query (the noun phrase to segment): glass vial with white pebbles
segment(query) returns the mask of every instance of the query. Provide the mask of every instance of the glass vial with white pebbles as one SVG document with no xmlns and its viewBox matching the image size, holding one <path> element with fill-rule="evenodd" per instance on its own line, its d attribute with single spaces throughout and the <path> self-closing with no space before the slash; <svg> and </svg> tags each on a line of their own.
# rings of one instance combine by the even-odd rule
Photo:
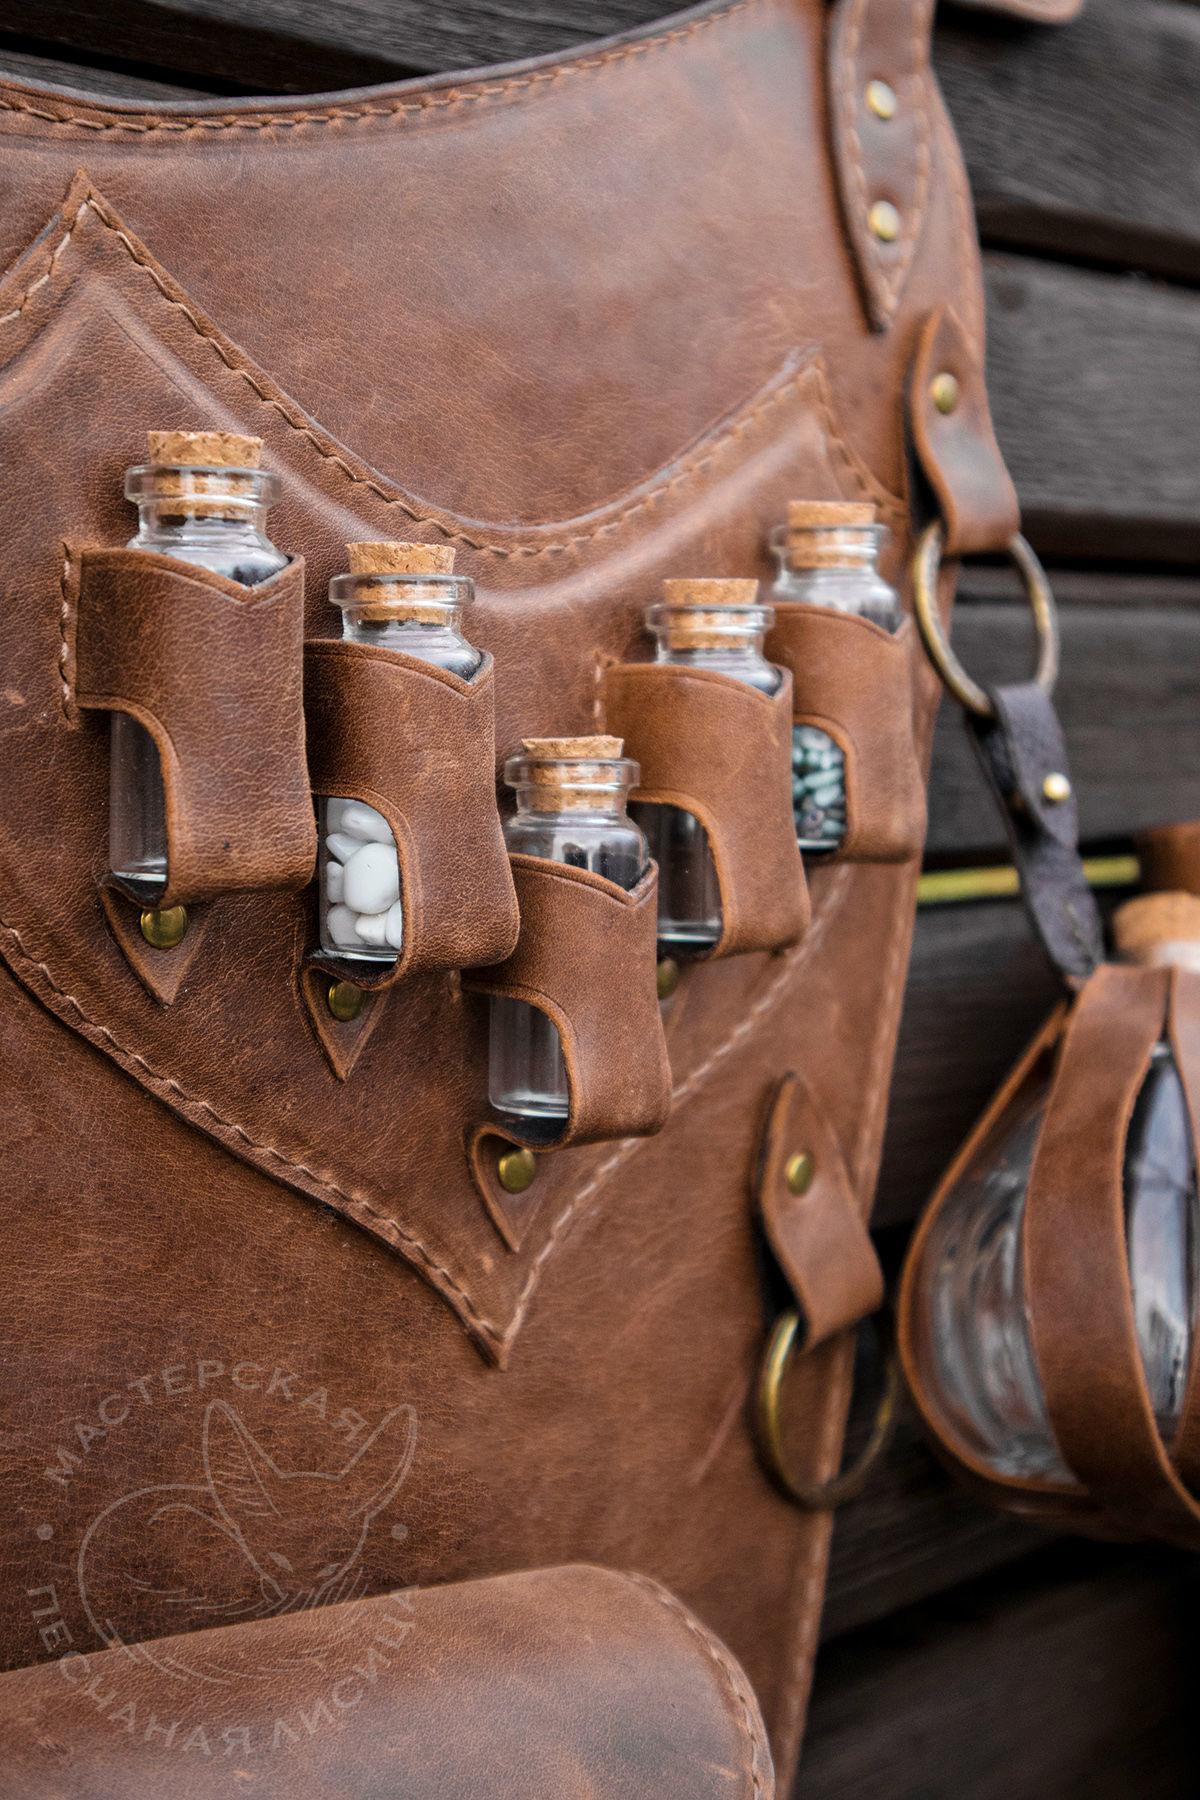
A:
<svg viewBox="0 0 1200 1800">
<path fill-rule="evenodd" d="M 473 599 L 473 581 L 453 572 L 454 550 L 448 546 L 394 542 L 349 544 L 350 571 L 332 579 L 329 599 L 342 610 L 344 639 L 401 652 L 471 680 L 484 658 L 460 633 L 461 610 Z M 321 797 L 318 809 L 319 851 L 320 941 L 323 953 L 366 963 L 394 963 L 404 941 L 404 907 L 397 849 L 393 833 L 382 813 L 366 802 L 348 797 Z"/>
</svg>

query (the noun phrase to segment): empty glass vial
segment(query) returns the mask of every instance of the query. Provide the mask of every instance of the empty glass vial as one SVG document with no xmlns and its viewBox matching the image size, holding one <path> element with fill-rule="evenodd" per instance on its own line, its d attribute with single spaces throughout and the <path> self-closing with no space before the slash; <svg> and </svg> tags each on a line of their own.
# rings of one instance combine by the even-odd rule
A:
<svg viewBox="0 0 1200 1800">
<path fill-rule="evenodd" d="M 149 462 L 127 470 L 124 495 L 138 507 L 139 528 L 127 547 L 167 555 L 214 572 L 246 586 L 255 586 L 285 567 L 289 559 L 265 536 L 266 513 L 279 497 L 279 477 L 258 467 L 262 440 L 227 432 L 149 432 Z M 148 730 L 126 713 L 114 712 L 111 717 L 109 824 L 110 870 L 134 896 L 151 904 L 164 893 L 169 869 L 163 781 L 158 749 Z"/>
<path fill-rule="evenodd" d="M 772 609 L 757 602 L 758 584 L 754 580 L 692 579 L 665 581 L 663 602 L 648 607 L 645 621 L 656 642 L 654 661 L 721 673 L 770 695 L 778 689 L 782 673 L 763 656 L 763 640 L 774 619 Z M 658 933 L 659 943 L 674 954 L 701 953 L 719 940 L 722 929 L 722 909 L 717 867 L 702 823 L 684 808 L 638 801 L 630 810 L 645 833 L 659 870 Z"/>
<path fill-rule="evenodd" d="M 626 814 L 627 794 L 639 777 L 638 764 L 624 757 L 621 738 L 593 737 L 524 740 L 523 752 L 508 759 L 503 776 L 516 793 L 517 811 L 505 821 L 504 834 L 509 850 L 591 871 L 631 891 L 647 870 L 649 854 L 645 835 Z M 538 1008 L 507 996 L 491 997 L 489 1101 L 501 1114 L 559 1126 L 569 1113 L 569 1089 L 559 1033 L 552 1020 Z"/>
<path fill-rule="evenodd" d="M 404 653 L 470 680 L 483 661 L 483 653 L 466 642 L 459 629 L 461 609 L 473 599 L 473 581 L 453 572 L 454 548 L 440 545 L 388 542 L 349 544 L 350 572 L 333 578 L 329 600 L 343 610 L 343 638 Z M 403 943 L 403 903 L 397 849 L 393 833 L 382 813 L 360 799 L 323 796 L 318 802 L 320 944 L 325 953 L 364 962 L 393 963 Z"/>
<path fill-rule="evenodd" d="M 897 593 L 878 575 L 876 560 L 886 531 L 876 521 L 876 508 L 870 504 L 834 502 L 790 502 L 787 526 L 772 532 L 771 545 L 780 569 L 770 597 L 777 602 L 797 602 L 856 614 L 894 633 L 904 617 Z M 793 727 L 793 803 L 800 850 L 811 855 L 831 852 L 843 841 L 847 827 L 844 754 L 840 746 L 818 727 L 800 724 Z"/>
<path fill-rule="evenodd" d="M 919 1329 L 936 1376 L 940 1402 L 976 1455 L 1001 1475 L 1067 1482 L 1070 1478 L 1054 1440 L 1033 1351 L 1023 1278 L 1022 1229 L 1028 1180 L 1053 1071 L 1052 1056 L 1032 1073 L 960 1177 L 926 1240 L 914 1290 Z M 1200 1287 L 1197 1178 L 1190 1122 L 1183 1088 L 1168 1042 L 1158 1044 L 1131 1118 L 1124 1160 L 1126 1246 L 1140 1355 L 1160 1432 L 1169 1441 L 1180 1421 Z M 1116 915 L 1117 943 L 1126 961 L 1200 964 L 1200 901 L 1184 895 L 1153 895 L 1131 902 Z M 1168 936 L 1162 930 L 1163 901 L 1175 916 Z"/>
</svg>

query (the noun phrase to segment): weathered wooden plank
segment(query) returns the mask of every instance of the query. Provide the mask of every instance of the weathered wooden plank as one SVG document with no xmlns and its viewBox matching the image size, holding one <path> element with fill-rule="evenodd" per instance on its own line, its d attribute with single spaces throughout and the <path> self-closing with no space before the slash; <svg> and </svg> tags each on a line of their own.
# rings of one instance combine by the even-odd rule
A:
<svg viewBox="0 0 1200 1800">
<path fill-rule="evenodd" d="M 1153 284 L 1140 277 L 1097 273 L 999 254 L 985 257 L 989 331 L 988 376 L 997 433 L 1022 501 L 1026 533 L 1043 552 L 1067 559 L 1114 558 L 1127 561 L 1194 561 L 1200 551 L 1200 294 Z"/>
<path fill-rule="evenodd" d="M 162 101 L 208 98 L 208 91 L 202 88 L 178 86 L 170 82 L 130 73 L 124 69 L 98 68 L 90 64 L 57 60 L 40 55 L 26 54 L 0 43 L 0 74 L 20 81 L 33 80 L 94 95 Z"/>
<path fill-rule="evenodd" d="M 796 1800 L 844 1800 L 865 1794 L 891 1800 L 1178 1800 L 1195 1792 L 1197 1747 L 1194 1704 L 1200 1576 L 1193 1559 L 1084 1546 L 1058 1546 L 1030 1561 L 825 1646 L 819 1658 Z"/>
<path fill-rule="evenodd" d="M 1162 0 L 1088 0 L 1082 16 L 1064 30 L 1022 28 L 944 9 L 936 33 L 935 65 L 963 146 L 984 240 L 1127 266 L 1193 281 L 1200 273 L 1200 135 L 1197 131 L 1194 96 L 1200 83 L 1200 12 Z"/>
<path fill-rule="evenodd" d="M 1077 604 L 1062 608 L 1062 670 L 1055 698 L 1065 731 L 1085 843 L 1120 840 L 1147 826 L 1200 815 L 1200 613 L 1190 609 Z M 957 704 L 947 700 L 938 719 L 931 774 L 928 852 L 942 862 L 962 855 L 1005 856 L 1005 840 L 997 809 L 984 788 Z M 955 613 L 953 642 L 964 664 L 982 681 L 1017 678 L 1032 667 L 1028 618 L 1022 609 L 994 604 L 967 604 Z M 1105 577 L 1097 575 L 1094 583 L 1102 591 Z"/>
<path fill-rule="evenodd" d="M 875 1473 L 864 1493 L 839 1511 L 835 1525 L 821 1633 L 827 1641 L 1025 1555 L 1046 1542 L 1045 1534 L 985 1506 L 953 1481 L 934 1458 L 910 1416 L 904 1419 L 882 1467 Z"/>
</svg>

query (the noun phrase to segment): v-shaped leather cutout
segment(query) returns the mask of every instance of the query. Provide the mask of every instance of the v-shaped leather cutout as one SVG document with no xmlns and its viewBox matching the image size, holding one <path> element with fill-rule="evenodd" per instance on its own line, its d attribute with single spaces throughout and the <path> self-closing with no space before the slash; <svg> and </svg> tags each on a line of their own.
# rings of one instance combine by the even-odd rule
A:
<svg viewBox="0 0 1200 1800">
<path fill-rule="evenodd" d="M 331 1009 L 330 996 L 333 989 L 346 986 L 328 973 L 310 965 L 301 969 L 297 979 L 298 992 L 305 1015 L 337 1080 L 346 1081 L 382 1019 L 392 991 L 386 988 L 370 992 L 364 991 L 360 1009 L 352 1019 L 338 1019 Z"/>
<path fill-rule="evenodd" d="M 142 909 L 111 887 L 103 886 L 99 890 L 100 900 L 113 935 L 133 971 L 152 996 L 164 1006 L 170 1006 L 175 1000 L 200 947 L 213 913 L 220 909 L 220 902 L 198 903 L 187 907 L 187 929 L 180 943 L 172 948 L 156 948 L 148 942 L 141 929 Z"/>
</svg>

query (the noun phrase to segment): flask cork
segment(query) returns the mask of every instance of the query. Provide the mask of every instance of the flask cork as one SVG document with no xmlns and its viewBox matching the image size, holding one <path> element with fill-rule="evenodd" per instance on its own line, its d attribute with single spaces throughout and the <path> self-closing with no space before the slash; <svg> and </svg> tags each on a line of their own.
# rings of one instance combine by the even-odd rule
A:
<svg viewBox="0 0 1200 1800">
<path fill-rule="evenodd" d="M 748 644 L 762 627 L 760 622 L 751 622 L 735 614 L 731 618 L 729 609 L 751 606 L 757 604 L 758 582 L 752 579 L 728 578 L 686 578 L 664 580 L 663 587 L 665 606 L 671 610 L 658 629 L 670 650 L 696 650 L 728 647 L 740 639 Z"/>
<path fill-rule="evenodd" d="M 787 546 L 789 560 L 794 568 L 834 567 L 861 561 L 863 547 L 860 533 L 877 524 L 877 508 L 873 503 L 817 501 L 792 501 L 788 503 Z"/>
<path fill-rule="evenodd" d="M 1124 962 L 1145 966 L 1177 966 L 1200 970 L 1200 897 L 1184 892 L 1162 892 L 1142 895 L 1125 903 L 1113 916 L 1113 930 L 1116 949 Z"/>
<path fill-rule="evenodd" d="M 622 758 L 624 746 L 623 738 L 605 735 L 573 737 L 533 738 L 522 740 L 522 748 L 533 762 L 523 773 L 523 785 L 529 785 L 528 803 L 537 811 L 589 810 L 604 802 L 598 796 L 612 794 L 614 786 L 612 771 L 595 766 Z"/>
<path fill-rule="evenodd" d="M 355 606 L 363 618 L 370 620 L 405 620 L 418 623 L 446 624 L 448 606 L 455 603 L 454 592 L 446 593 L 433 584 L 421 584 L 420 576 L 450 576 L 454 571 L 455 551 L 454 546 L 397 541 L 353 542 L 347 545 L 350 572 L 358 577 L 402 577 L 393 583 L 376 580 L 360 591 Z"/>
<path fill-rule="evenodd" d="M 217 431 L 173 431 L 149 431 L 147 435 L 150 467 L 149 492 L 157 498 L 186 497 L 186 513 L 193 516 L 245 518 L 245 504 L 229 505 L 230 501 L 257 503 L 260 478 L 248 472 L 259 470 L 262 448 L 261 438 Z"/>
</svg>

